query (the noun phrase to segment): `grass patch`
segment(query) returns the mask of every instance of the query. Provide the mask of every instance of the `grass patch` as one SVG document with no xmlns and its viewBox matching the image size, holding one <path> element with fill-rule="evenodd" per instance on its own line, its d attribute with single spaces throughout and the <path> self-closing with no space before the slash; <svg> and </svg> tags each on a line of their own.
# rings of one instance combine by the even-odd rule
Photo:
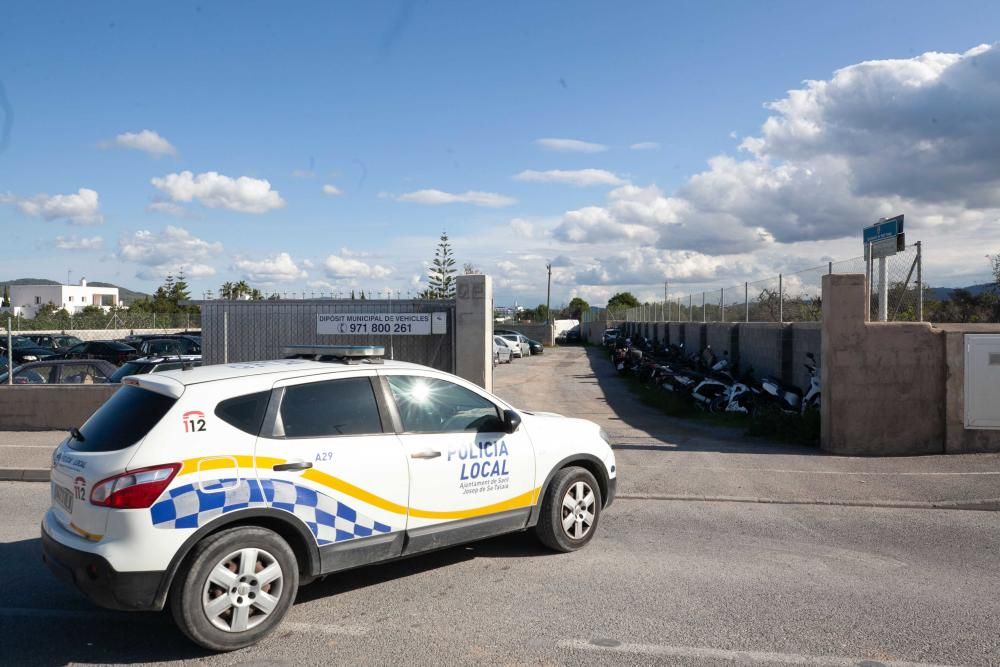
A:
<svg viewBox="0 0 1000 667">
<path fill-rule="evenodd" d="M 782 442 L 812 446 L 818 446 L 820 437 L 820 418 L 818 410 L 810 410 L 803 417 L 785 413 L 775 407 L 759 411 L 753 417 L 737 413 L 713 413 L 698 407 L 694 401 L 670 391 L 644 385 L 635 376 L 623 376 L 627 388 L 644 403 L 658 409 L 668 416 L 693 420 L 717 426 L 744 429 L 747 436 L 766 438 Z"/>
</svg>

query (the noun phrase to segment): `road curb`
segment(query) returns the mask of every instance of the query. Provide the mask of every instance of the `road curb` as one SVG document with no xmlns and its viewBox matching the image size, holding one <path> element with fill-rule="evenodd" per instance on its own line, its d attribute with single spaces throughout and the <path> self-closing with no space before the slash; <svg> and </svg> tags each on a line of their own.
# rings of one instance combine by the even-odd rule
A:
<svg viewBox="0 0 1000 667">
<path fill-rule="evenodd" d="M 854 507 L 862 507 L 896 509 L 940 509 L 990 511 L 1000 511 L 1000 498 L 953 501 L 897 501 L 863 500 L 856 501 L 829 499 L 792 499 L 727 496 L 718 496 L 642 494 L 618 494 L 615 499 L 630 500 L 644 500 L 698 502 L 714 502 L 760 504 Z"/>
<path fill-rule="evenodd" d="M 44 482 L 50 482 L 50 469 L 34 469 L 4 468 L 0 467 L 0 481 Z"/>
</svg>

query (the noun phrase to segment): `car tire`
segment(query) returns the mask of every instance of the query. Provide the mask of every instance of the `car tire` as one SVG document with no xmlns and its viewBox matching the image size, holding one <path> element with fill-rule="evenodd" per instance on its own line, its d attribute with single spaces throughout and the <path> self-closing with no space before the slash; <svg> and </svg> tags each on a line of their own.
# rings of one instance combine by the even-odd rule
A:
<svg viewBox="0 0 1000 667">
<path fill-rule="evenodd" d="M 299 585 L 298 565 L 293 551 L 286 541 L 272 531 L 257 527 L 244 526 L 222 531 L 206 538 L 195 546 L 170 590 L 170 608 L 176 624 L 189 639 L 203 648 L 221 652 L 236 650 L 256 643 L 272 631 L 282 620 L 291 606 Z M 265 582 L 257 577 L 266 570 L 278 576 Z M 224 597 L 228 600 L 215 604 L 210 602 Z M 219 613 L 210 618 L 210 613 L 222 609 Z M 228 569 L 231 575 L 219 574 Z M 269 611 L 260 603 L 265 600 Z M 278 570 L 269 570 L 276 565 Z"/>
<path fill-rule="evenodd" d="M 538 539 L 547 547 L 557 552 L 570 552 L 582 548 L 593 538 L 599 523 L 602 505 L 601 491 L 593 475 L 586 469 L 579 467 L 568 467 L 558 471 L 550 481 L 543 499 L 539 520 L 535 530 Z M 586 519 L 589 514 L 589 524 Z"/>
</svg>

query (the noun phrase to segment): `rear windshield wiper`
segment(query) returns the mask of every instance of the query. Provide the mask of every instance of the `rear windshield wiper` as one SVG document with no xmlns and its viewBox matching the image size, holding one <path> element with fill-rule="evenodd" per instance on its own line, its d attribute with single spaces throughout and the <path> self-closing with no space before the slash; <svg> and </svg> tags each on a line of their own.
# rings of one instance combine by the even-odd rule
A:
<svg viewBox="0 0 1000 667">
<path fill-rule="evenodd" d="M 77 427 L 71 427 L 70 432 L 70 436 L 74 439 L 80 442 L 84 442 L 85 438 L 84 437 Z"/>
</svg>

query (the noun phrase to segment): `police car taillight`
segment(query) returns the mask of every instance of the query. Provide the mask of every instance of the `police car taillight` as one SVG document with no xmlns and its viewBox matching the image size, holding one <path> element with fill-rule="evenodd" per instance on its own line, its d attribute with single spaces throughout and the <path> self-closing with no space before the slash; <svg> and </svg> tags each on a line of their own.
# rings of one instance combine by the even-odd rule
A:
<svg viewBox="0 0 1000 667">
<path fill-rule="evenodd" d="M 150 507 L 174 478 L 181 467 L 180 462 L 167 465 L 143 468 L 105 479 L 94 486 L 91 492 L 91 503 L 98 506 L 120 509 L 142 509 Z"/>
</svg>

